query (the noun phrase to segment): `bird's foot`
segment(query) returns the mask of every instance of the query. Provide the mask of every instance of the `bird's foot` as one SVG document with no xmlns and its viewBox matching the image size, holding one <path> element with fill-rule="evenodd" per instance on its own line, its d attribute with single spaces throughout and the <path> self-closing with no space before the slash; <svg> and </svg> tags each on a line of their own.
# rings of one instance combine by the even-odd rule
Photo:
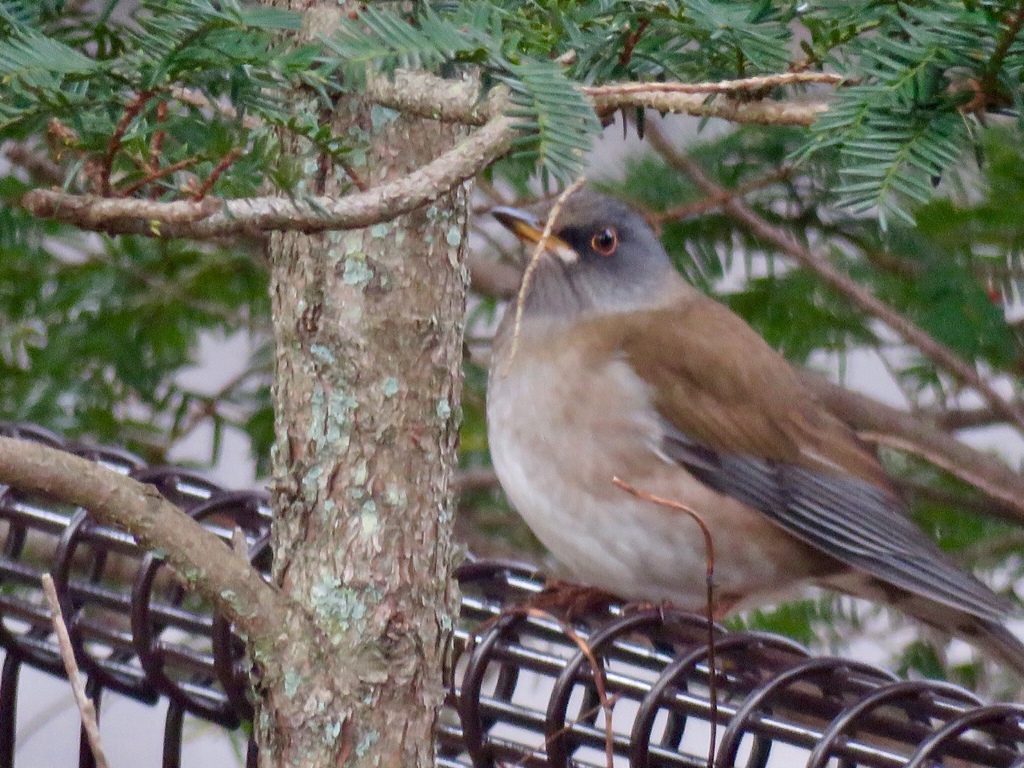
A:
<svg viewBox="0 0 1024 768">
<path fill-rule="evenodd" d="M 556 579 L 547 581 L 543 590 L 537 593 L 527 601 L 527 607 L 534 608 L 562 617 L 571 622 L 591 615 L 608 613 L 610 606 L 622 603 L 620 598 L 606 591 L 597 588 Z"/>
</svg>

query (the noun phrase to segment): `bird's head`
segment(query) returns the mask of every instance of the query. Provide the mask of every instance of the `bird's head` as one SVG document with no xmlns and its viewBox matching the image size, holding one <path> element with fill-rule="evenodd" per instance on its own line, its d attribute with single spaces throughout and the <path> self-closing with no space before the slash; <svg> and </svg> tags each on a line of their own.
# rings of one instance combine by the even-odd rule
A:
<svg viewBox="0 0 1024 768">
<path fill-rule="evenodd" d="M 568 197 L 557 214 L 551 237 L 534 273 L 524 305 L 524 313 L 569 316 L 592 312 L 615 312 L 646 307 L 655 303 L 667 284 L 675 285 L 679 277 L 656 235 L 640 215 L 618 200 L 585 188 Z M 546 203 L 530 209 L 494 208 L 492 214 L 527 245 L 528 254 L 540 239 L 553 204 Z"/>
</svg>

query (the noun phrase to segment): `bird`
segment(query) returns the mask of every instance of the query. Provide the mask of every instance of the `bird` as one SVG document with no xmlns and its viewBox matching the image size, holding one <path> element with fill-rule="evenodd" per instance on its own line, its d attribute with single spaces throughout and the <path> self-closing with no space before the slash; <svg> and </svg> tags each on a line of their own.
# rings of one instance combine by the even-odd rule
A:
<svg viewBox="0 0 1024 768">
<path fill-rule="evenodd" d="M 815 585 L 892 606 L 929 625 L 954 633 L 1024 675 L 1024 645 L 1003 625 L 1015 608 L 942 551 L 913 521 L 875 452 L 808 390 L 795 369 L 736 313 L 686 282 L 643 217 L 622 202 L 585 186 L 567 197 L 556 212 L 551 203 L 525 208 L 497 207 L 491 214 L 524 243 L 536 247 L 552 212 L 556 217 L 516 308 L 510 304 L 495 333 L 487 387 L 487 432 L 493 467 L 509 501 L 556 560 L 581 584 L 632 601 L 669 604 L 684 610 L 707 612 L 705 541 L 694 522 L 679 511 L 641 496 L 655 496 L 689 506 L 707 526 L 713 546 L 713 617 L 768 602 L 805 585 Z"/>
</svg>

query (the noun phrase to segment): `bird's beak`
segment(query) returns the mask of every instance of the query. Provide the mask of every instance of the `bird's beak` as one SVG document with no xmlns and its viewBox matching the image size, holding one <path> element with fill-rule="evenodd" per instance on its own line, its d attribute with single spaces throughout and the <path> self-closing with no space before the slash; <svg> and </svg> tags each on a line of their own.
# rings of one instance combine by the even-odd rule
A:
<svg viewBox="0 0 1024 768">
<path fill-rule="evenodd" d="M 540 241 L 543 231 L 543 225 L 535 215 L 523 210 L 509 207 L 496 207 L 491 210 L 492 215 L 504 226 L 526 244 L 535 244 Z M 558 236 L 552 234 L 547 241 L 545 250 L 561 259 L 564 263 L 569 264 L 575 263 L 579 257 L 575 249 Z"/>
</svg>

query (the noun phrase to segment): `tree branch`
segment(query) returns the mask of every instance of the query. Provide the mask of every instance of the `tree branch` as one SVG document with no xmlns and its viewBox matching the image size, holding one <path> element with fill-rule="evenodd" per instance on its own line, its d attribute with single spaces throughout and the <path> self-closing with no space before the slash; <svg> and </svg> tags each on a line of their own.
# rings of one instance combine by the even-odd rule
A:
<svg viewBox="0 0 1024 768">
<path fill-rule="evenodd" d="M 596 112 L 602 114 L 632 108 L 648 108 L 663 112 L 679 113 L 702 117 L 713 117 L 744 124 L 810 126 L 828 109 L 828 103 L 821 101 L 777 101 L 773 100 L 741 101 L 720 96 L 709 97 L 708 91 L 690 92 L 639 89 L 592 96 Z M 589 88 L 583 88 L 584 93 L 589 93 Z"/>
<path fill-rule="evenodd" d="M 123 529 L 134 535 L 142 547 L 164 551 L 167 561 L 190 586 L 207 599 L 251 640 L 276 641 L 294 619 L 294 612 L 289 612 L 286 599 L 243 559 L 234 555 L 224 541 L 192 519 L 155 489 L 84 458 L 30 441 L 0 436 L 0 482 L 22 492 L 42 494 L 65 503 L 85 508 L 98 522 Z"/>
<path fill-rule="evenodd" d="M 625 108 L 650 108 L 662 111 L 768 125 L 811 125 L 829 105 L 822 101 L 739 100 L 728 98 L 708 98 L 712 96 L 801 83 L 840 84 L 843 78 L 830 72 L 787 73 L 705 83 L 619 83 L 600 86 L 581 86 L 581 91 L 591 97 L 598 114 Z M 425 118 L 481 125 L 505 107 L 507 96 L 507 89 L 495 88 L 485 104 L 469 82 L 447 80 L 431 74 L 417 71 L 398 70 L 392 80 L 378 76 L 369 78 L 366 94 L 371 101 L 390 108 Z M 500 101 L 496 105 L 493 100 L 495 93 Z"/>
<path fill-rule="evenodd" d="M 59 220 L 91 231 L 164 237 L 206 238 L 273 231 L 310 232 L 361 228 L 396 217 L 432 201 L 475 174 L 510 150 L 516 130 L 516 120 L 503 115 L 508 99 L 507 89 L 495 88 L 485 102 L 479 99 L 476 87 L 470 82 L 448 80 L 422 72 L 398 71 L 393 79 L 370 77 L 366 96 L 375 103 L 429 118 L 482 126 L 455 148 L 402 179 L 362 193 L 339 198 L 288 199 L 283 197 L 165 202 L 68 194 L 52 190 L 32 190 L 21 199 L 25 208 L 38 217 Z M 810 125 L 828 105 L 822 102 L 739 101 L 710 95 L 803 82 L 840 82 L 837 75 L 807 72 L 698 84 L 665 83 L 645 84 L 629 83 L 587 88 L 598 112 L 633 107 L 649 107 L 660 110 L 764 124 Z M 176 97 L 194 104 L 193 94 L 180 90 Z M 227 109 L 202 102 L 203 107 Z"/>
<path fill-rule="evenodd" d="M 431 202 L 474 175 L 506 152 L 511 146 L 515 131 L 515 120 L 498 116 L 451 150 L 406 176 L 368 191 L 343 197 L 319 197 L 304 199 L 269 197 L 228 200 L 209 198 L 199 201 L 153 202 L 148 200 L 103 198 L 89 195 L 75 195 L 49 190 L 32 190 L 22 197 L 22 205 L 36 216 L 70 223 L 85 229 L 113 234 L 133 234 L 164 237 L 204 238 L 275 230 L 311 232 L 364 228 L 378 222 L 389 220 Z"/>
<path fill-rule="evenodd" d="M 723 204 L 723 211 L 767 243 L 771 244 L 817 274 L 825 283 L 845 296 L 857 307 L 885 323 L 907 343 L 915 347 L 936 365 L 950 374 L 962 384 L 977 391 L 990 406 L 1019 429 L 1024 430 L 1024 408 L 1003 399 L 988 382 L 981 377 L 976 369 L 955 352 L 879 299 L 865 288 L 824 259 L 813 253 L 788 232 L 772 225 L 740 199 L 732 197 Z M 646 134 L 652 145 L 671 166 L 691 177 L 697 185 L 709 195 L 724 196 L 729 194 L 705 174 L 698 164 L 676 149 L 655 124 L 648 124 Z"/>
<path fill-rule="evenodd" d="M 364 95 L 376 104 L 419 117 L 448 122 L 456 122 L 474 126 L 481 126 L 504 110 L 507 103 L 508 91 L 503 85 L 492 89 L 486 100 L 481 99 L 479 85 L 471 81 L 461 81 L 445 79 L 426 72 L 409 70 L 397 70 L 391 79 L 378 75 L 369 75 Z"/>
</svg>

